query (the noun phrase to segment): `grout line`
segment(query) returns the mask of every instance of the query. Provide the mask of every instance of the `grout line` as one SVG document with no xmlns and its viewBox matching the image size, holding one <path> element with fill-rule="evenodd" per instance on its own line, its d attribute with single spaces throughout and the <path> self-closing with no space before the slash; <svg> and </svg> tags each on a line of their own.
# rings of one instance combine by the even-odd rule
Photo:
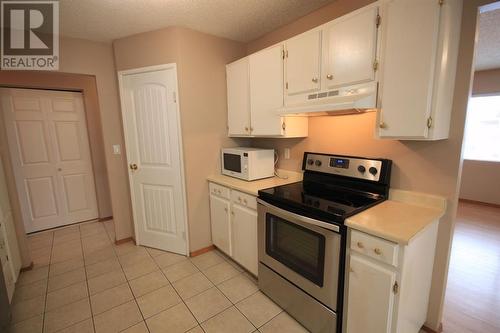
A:
<svg viewBox="0 0 500 333">
<path fill-rule="evenodd" d="M 47 272 L 47 283 L 45 291 L 45 297 L 42 315 L 42 333 L 45 331 L 45 318 L 47 303 L 48 294 L 49 284 L 50 270 L 51 266 L 50 265 L 52 258 L 52 254 L 54 246 L 54 238 L 55 236 L 53 232 L 52 233 L 52 238 L 51 245 L 52 243 L 49 259 L 49 264 Z"/>
<path fill-rule="evenodd" d="M 84 266 L 83 267 L 84 272 L 85 276 L 85 284 L 87 288 L 88 297 L 88 301 L 90 309 L 90 313 L 91 317 L 90 317 L 92 324 L 92 326 L 95 333 L 96 330 L 94 320 L 93 310 L 92 306 L 90 290 L 88 283 L 88 279 L 87 272 L 85 265 L 85 262 L 83 256 L 83 243 L 81 235 L 81 230 L 79 225 L 80 239 L 80 241 L 82 249 L 82 257 Z"/>
</svg>

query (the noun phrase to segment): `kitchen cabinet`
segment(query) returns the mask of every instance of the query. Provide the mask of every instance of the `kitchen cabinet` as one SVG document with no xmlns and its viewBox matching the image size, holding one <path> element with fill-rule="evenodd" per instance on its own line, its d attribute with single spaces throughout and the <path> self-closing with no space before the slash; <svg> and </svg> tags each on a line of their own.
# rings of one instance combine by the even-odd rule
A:
<svg viewBox="0 0 500 333">
<path fill-rule="evenodd" d="M 215 185 L 210 184 L 210 213 L 211 221 L 212 243 L 231 257 L 231 244 L 230 205 L 230 201 L 224 197 L 224 192 L 225 188 Z"/>
<path fill-rule="evenodd" d="M 238 204 L 232 204 L 232 233 L 233 255 L 233 259 L 247 269 L 257 277 L 258 273 L 257 229 L 257 211 L 245 207 Z"/>
<path fill-rule="evenodd" d="M 418 140 L 436 140 L 448 138 L 454 87 L 460 32 L 461 0 L 418 0 L 389 0 L 384 3 L 384 15 L 382 15 L 383 43 L 381 58 L 381 76 L 380 111 L 378 115 L 377 129 L 378 137 L 383 138 Z"/>
<path fill-rule="evenodd" d="M 227 93 L 228 115 L 228 134 L 231 136 L 243 136 L 250 135 L 250 110 L 249 91 L 248 86 L 249 82 L 248 63 L 248 56 L 226 66 L 227 82 Z"/>
<path fill-rule="evenodd" d="M 370 6 L 335 20 L 325 26 L 323 32 L 324 36 L 323 51 L 323 71 L 321 79 L 324 87 L 323 89 L 329 89 L 337 87 L 358 84 L 375 80 L 375 73 L 377 69 L 377 40 L 379 21 L 378 7 Z"/>
</svg>

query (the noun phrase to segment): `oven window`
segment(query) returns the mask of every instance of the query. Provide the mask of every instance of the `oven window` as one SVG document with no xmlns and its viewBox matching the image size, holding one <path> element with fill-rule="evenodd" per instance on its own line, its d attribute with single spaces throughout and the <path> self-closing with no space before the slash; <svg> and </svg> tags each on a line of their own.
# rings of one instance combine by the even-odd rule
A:
<svg viewBox="0 0 500 333">
<path fill-rule="evenodd" d="M 224 169 L 235 172 L 241 173 L 241 155 L 237 154 L 233 154 L 225 153 L 223 155 L 224 165 Z"/>
<path fill-rule="evenodd" d="M 266 215 L 266 253 L 281 263 L 312 282 L 321 287 L 323 286 L 325 247 L 325 237 L 322 235 L 311 230 L 268 213 Z"/>
</svg>

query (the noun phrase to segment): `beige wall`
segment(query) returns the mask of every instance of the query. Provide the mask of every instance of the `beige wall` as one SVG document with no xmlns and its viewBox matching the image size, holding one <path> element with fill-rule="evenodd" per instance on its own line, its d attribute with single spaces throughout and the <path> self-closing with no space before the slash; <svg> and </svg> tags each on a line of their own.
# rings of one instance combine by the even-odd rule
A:
<svg viewBox="0 0 500 333">
<path fill-rule="evenodd" d="M 460 192 L 460 198 L 500 205 L 500 162 L 479 161 L 469 160 L 464 160 L 462 175 L 462 180 Z M 474 73 L 473 91 L 473 95 L 483 95 L 500 94 L 500 69 L 493 70 L 479 71 Z"/>
<path fill-rule="evenodd" d="M 225 64 L 245 55 L 246 50 L 244 44 L 183 28 L 174 27 L 118 39 L 114 43 L 115 62 L 117 70 L 121 70 L 170 63 L 177 63 L 184 159 L 186 182 L 190 252 L 212 245 L 211 239 L 208 194 L 206 176 L 220 172 L 220 148 L 247 143 L 243 140 L 234 140 L 226 137 L 226 119 L 227 115 L 226 94 Z"/>
<path fill-rule="evenodd" d="M 391 187 L 441 195 L 448 199 L 448 208 L 440 224 L 427 323 L 429 327 L 436 329 L 441 321 L 453 227 L 456 209 L 461 168 L 461 150 L 467 102 L 471 83 L 471 75 L 477 7 L 478 3 L 488 3 L 484 0 L 466 0 L 465 4 L 460 46 L 458 68 L 449 139 L 435 142 L 421 142 L 381 140 L 374 139 L 375 113 L 334 117 L 311 117 L 309 123 L 309 137 L 304 139 L 266 139 L 254 140 L 254 146 L 278 148 L 281 158 L 279 167 L 292 170 L 299 170 L 303 151 L 315 151 L 390 158 L 394 161 Z M 344 14 L 347 8 L 353 10 L 372 1 L 358 1 L 339 0 L 304 17 L 299 20 L 248 44 L 248 52 L 251 53 L 285 39 Z M 291 148 L 291 160 L 284 160 L 282 152 L 285 147 Z"/>
</svg>

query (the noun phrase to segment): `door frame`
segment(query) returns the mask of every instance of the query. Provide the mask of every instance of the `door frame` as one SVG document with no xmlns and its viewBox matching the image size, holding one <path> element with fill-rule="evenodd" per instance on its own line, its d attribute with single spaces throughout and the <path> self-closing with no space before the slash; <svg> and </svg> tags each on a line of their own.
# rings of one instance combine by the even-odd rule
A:
<svg viewBox="0 0 500 333">
<path fill-rule="evenodd" d="M 189 256 L 190 235 L 188 221 L 187 198 L 185 177 L 184 156 L 183 136 L 181 123 L 180 102 L 178 85 L 177 64 L 175 63 L 170 63 L 166 64 L 156 65 L 123 70 L 117 72 L 119 89 L 121 114 L 125 146 L 125 154 L 127 165 L 126 164 L 129 182 L 130 198 L 134 228 L 135 243 L 139 246 L 141 242 L 138 231 L 137 222 L 138 221 L 136 209 L 134 209 L 134 204 L 132 200 L 133 192 L 132 180 L 130 172 L 128 169 L 129 159 L 126 148 L 130 146 L 126 133 L 126 128 L 127 126 L 125 121 L 124 110 L 125 103 L 124 98 L 124 84 L 123 80 L 126 75 L 146 73 L 169 69 L 173 70 L 175 83 L 174 90 L 176 97 L 176 107 L 175 112 L 177 112 L 177 128 L 179 135 L 178 141 L 180 158 L 181 188 L 183 195 L 183 199 L 184 223 L 186 238 L 186 245 L 185 254 Z"/>
</svg>

